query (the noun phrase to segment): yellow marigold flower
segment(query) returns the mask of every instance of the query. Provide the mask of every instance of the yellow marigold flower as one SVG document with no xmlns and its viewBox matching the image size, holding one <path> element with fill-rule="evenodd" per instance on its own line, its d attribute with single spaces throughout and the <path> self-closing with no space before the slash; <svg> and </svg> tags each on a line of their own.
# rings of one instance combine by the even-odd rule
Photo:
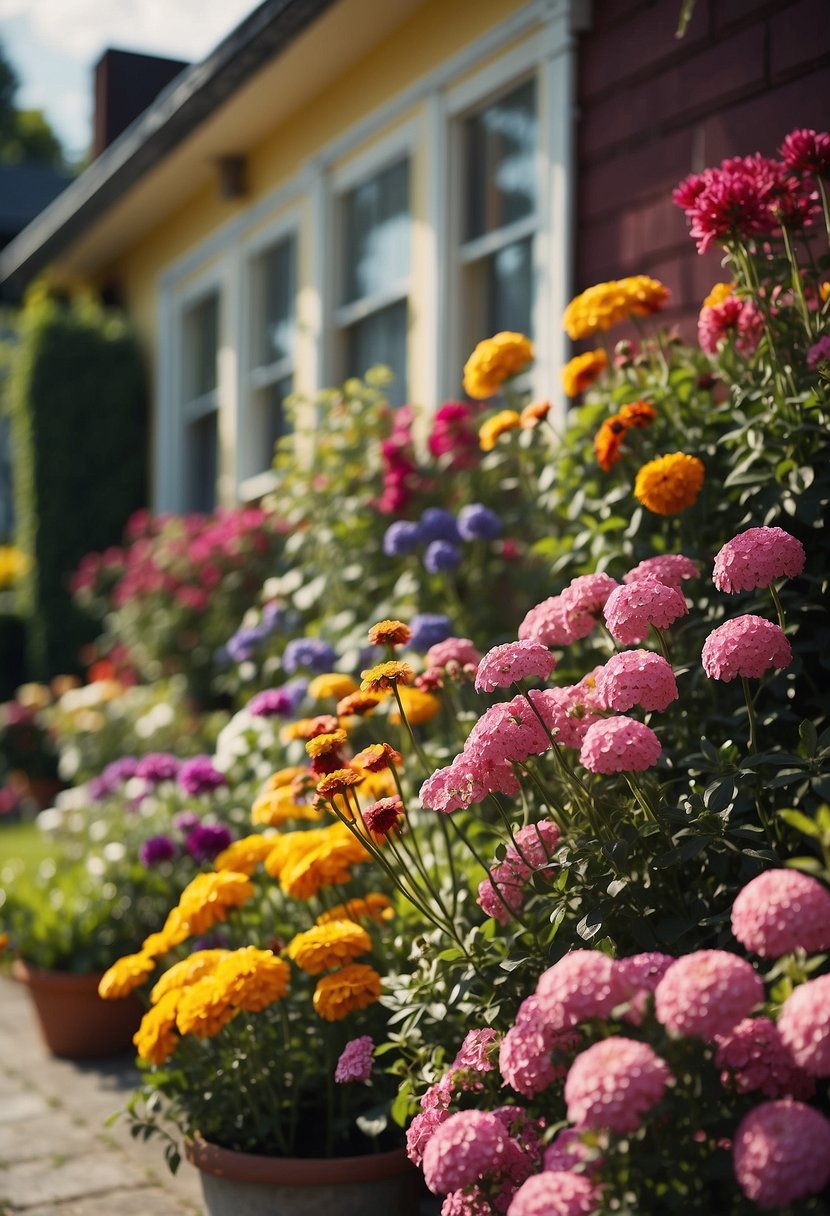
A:
<svg viewBox="0 0 830 1216">
<path fill-rule="evenodd" d="M 373 667 L 362 672 L 360 690 L 365 693 L 374 694 L 379 691 L 387 690 L 395 684 L 411 684 L 416 676 L 410 664 L 399 661 L 389 661 L 378 664 Z"/>
<path fill-rule="evenodd" d="M 434 695 L 426 690 L 414 688 L 399 688 L 399 693 L 404 712 L 410 724 L 417 725 L 423 724 L 433 720 L 441 711 L 441 701 Z M 389 714 L 390 723 L 400 723 L 400 714 L 398 710 L 394 710 Z"/>
<path fill-rule="evenodd" d="M 661 310 L 669 298 L 669 290 L 660 282 L 645 275 L 637 275 L 620 280 L 619 284 L 628 299 L 631 314 L 637 316 L 646 316 Z"/>
<path fill-rule="evenodd" d="M 0 545 L 0 590 L 13 586 L 28 570 L 31 564 L 30 558 L 15 546 Z"/>
<path fill-rule="evenodd" d="M 314 718 L 301 719 L 293 723 L 286 724 L 281 730 L 280 739 L 284 743 L 297 739 L 310 739 L 320 734 L 327 733 L 338 729 L 339 723 L 336 717 L 332 715 L 321 715 Z"/>
<path fill-rule="evenodd" d="M 397 793 L 397 787 L 391 770 L 387 768 L 376 772 L 363 768 L 359 770 L 363 779 L 360 788 L 361 797 L 371 801 L 384 797 L 393 795 Z"/>
<path fill-rule="evenodd" d="M 354 756 L 352 762 L 355 767 L 374 773 L 387 768 L 391 765 L 400 765 L 403 758 L 401 754 L 387 743 L 376 743 L 368 746 Z"/>
<path fill-rule="evenodd" d="M 98 993 L 102 999 L 117 999 L 125 997 L 139 987 L 155 968 L 155 960 L 153 956 L 142 951 L 124 956 L 116 961 L 104 974 L 99 983 Z"/>
<path fill-rule="evenodd" d="M 548 416 L 552 407 L 551 401 L 545 400 L 538 400 L 530 403 L 521 411 L 520 418 L 520 425 L 526 429 L 531 429 L 535 427 Z"/>
<path fill-rule="evenodd" d="M 358 691 L 345 697 L 339 701 L 336 707 L 337 713 L 341 718 L 353 716 L 367 716 L 371 714 L 380 702 L 385 693 L 376 696 L 372 696 Z"/>
<path fill-rule="evenodd" d="M 372 626 L 368 632 L 368 640 L 373 645 L 387 645 L 394 646 L 403 645 L 410 641 L 412 636 L 411 629 L 404 622 L 394 619 L 385 619 Z"/>
<path fill-rule="evenodd" d="M 286 953 L 306 973 L 313 976 L 320 975 L 325 971 L 340 967 L 372 949 L 372 943 L 367 931 L 351 919 L 333 920 L 296 935 L 286 948 Z"/>
<path fill-rule="evenodd" d="M 516 410 L 506 409 L 499 412 L 484 422 L 479 429 L 479 440 L 481 450 L 487 452 L 493 450 L 499 437 L 503 434 L 521 426 L 521 416 Z"/>
<path fill-rule="evenodd" d="M 705 473 L 703 463 L 697 458 L 681 453 L 674 453 L 659 457 L 642 466 L 636 476 L 634 494 L 638 501 L 654 514 L 667 515 L 678 513 L 695 503 L 703 482 Z"/>
<path fill-rule="evenodd" d="M 272 774 L 268 779 L 265 785 L 265 789 L 270 791 L 291 785 L 294 780 L 306 772 L 304 766 L 297 765 L 283 768 Z"/>
<path fill-rule="evenodd" d="M 347 674 L 333 673 L 327 673 L 315 677 L 308 685 L 307 694 L 312 700 L 333 699 L 339 699 L 357 691 L 358 686 L 355 680 Z"/>
<path fill-rule="evenodd" d="M 587 389 L 602 373 L 608 365 L 607 355 L 603 349 L 599 348 L 574 357 L 566 364 L 561 373 L 563 389 L 569 398 L 575 397 Z"/>
<path fill-rule="evenodd" d="M 216 924 L 225 920 L 230 909 L 240 906 L 253 896 L 254 888 L 248 876 L 242 873 L 225 870 L 211 873 L 200 873 L 190 882 L 181 894 L 178 907 L 187 926 L 189 936 L 204 934 Z"/>
<path fill-rule="evenodd" d="M 507 331 L 503 331 L 478 344 L 464 366 L 463 385 L 468 395 L 475 399 L 484 399 L 496 393 L 503 382 L 521 370 L 534 356 L 532 342 L 523 334 Z"/>
<path fill-rule="evenodd" d="M 176 1025 L 181 1035 L 191 1034 L 200 1039 L 212 1038 L 231 1020 L 237 1011 L 225 998 L 214 975 L 208 975 L 179 992 L 176 1016 Z"/>
<path fill-rule="evenodd" d="M 164 954 L 186 940 L 189 935 L 189 927 L 178 906 L 169 912 L 162 930 L 149 935 L 142 944 L 142 952 L 156 957 Z"/>
<path fill-rule="evenodd" d="M 316 922 L 319 926 L 333 921 L 347 919 L 355 921 L 365 920 L 382 921 L 391 920 L 395 914 L 391 902 L 388 897 L 380 893 L 368 893 L 365 897 L 352 899 L 343 904 L 339 904 L 318 916 Z"/>
<path fill-rule="evenodd" d="M 335 884 L 342 885 L 350 880 L 352 866 L 369 860 L 370 856 L 365 847 L 343 823 L 338 821 L 327 828 L 317 830 L 311 843 L 307 844 L 297 838 L 311 833 L 294 833 L 294 840 L 275 866 L 282 890 L 291 897 L 301 899 L 311 898 L 323 888 Z M 272 873 L 270 857 L 266 862 L 266 868 Z"/>
<path fill-rule="evenodd" d="M 734 283 L 719 282 L 714 284 L 708 295 L 703 302 L 702 307 L 714 307 L 720 304 L 734 293 Z"/>
<path fill-rule="evenodd" d="M 252 823 L 273 827 L 277 827 L 290 820 L 301 820 L 314 821 L 321 818 L 321 814 L 310 802 L 298 802 L 291 787 L 282 787 L 271 791 L 263 792 L 254 802 L 251 815 Z"/>
<path fill-rule="evenodd" d="M 661 309 L 668 298 L 668 289 L 659 281 L 640 275 L 593 285 L 570 302 L 563 315 L 563 327 L 573 340 L 585 339 L 598 331 L 605 331 L 634 315 L 640 316 L 649 315 Z"/>
<path fill-rule="evenodd" d="M 346 731 L 341 728 L 335 731 L 318 735 L 306 741 L 305 748 L 309 756 L 313 758 L 333 752 L 344 746 L 348 737 Z"/>
<path fill-rule="evenodd" d="M 215 972 L 216 984 L 223 998 L 234 1007 L 249 1012 L 259 1012 L 286 996 L 290 975 L 290 966 L 270 950 L 247 946 L 226 954 Z"/>
<path fill-rule="evenodd" d="M 830 280 L 824 280 L 819 285 L 819 293 L 821 301 L 824 302 L 830 297 Z"/>
<path fill-rule="evenodd" d="M 250 876 L 273 848 L 273 837 L 255 833 L 235 841 L 215 857 L 213 865 L 215 870 L 230 870 Z"/>
<path fill-rule="evenodd" d="M 175 1049 L 179 1040 L 176 1031 L 176 1016 L 180 992 L 176 989 L 162 997 L 156 1005 L 144 1014 L 138 1030 L 133 1037 L 138 1056 L 148 1063 L 160 1066 L 168 1059 Z"/>
<path fill-rule="evenodd" d="M 325 798 L 342 793 L 350 786 L 359 784 L 362 779 L 361 774 L 350 768 L 341 768 L 324 775 L 317 784 L 316 790 L 319 795 Z"/>
<path fill-rule="evenodd" d="M 318 1015 L 328 1021 L 340 1021 L 350 1013 L 377 1002 L 380 998 L 381 982 L 379 974 L 370 965 L 352 963 L 339 971 L 322 977 L 318 982 L 313 997 L 313 1006 Z"/>
<path fill-rule="evenodd" d="M 187 987 L 208 975 L 214 974 L 219 963 L 229 952 L 223 949 L 208 949 L 195 952 L 186 958 L 174 964 L 163 973 L 152 990 L 150 996 L 151 1004 L 155 1005 L 167 994 Z"/>
</svg>

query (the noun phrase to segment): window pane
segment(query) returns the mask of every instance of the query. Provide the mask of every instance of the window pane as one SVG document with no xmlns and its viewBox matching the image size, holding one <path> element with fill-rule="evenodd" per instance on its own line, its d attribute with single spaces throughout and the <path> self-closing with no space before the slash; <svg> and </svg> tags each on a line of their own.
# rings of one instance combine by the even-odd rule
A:
<svg viewBox="0 0 830 1216">
<path fill-rule="evenodd" d="M 409 236 L 409 163 L 405 160 L 385 170 L 348 193 L 344 200 L 345 221 L 344 304 L 371 296 L 388 289 L 408 276 L 410 261 Z"/>
<path fill-rule="evenodd" d="M 257 313 L 256 317 L 257 337 L 255 348 L 255 365 L 260 366 L 269 364 L 292 355 L 295 335 L 295 302 L 296 282 L 295 259 L 295 241 L 291 238 L 281 242 L 262 256 L 257 263 Z"/>
<path fill-rule="evenodd" d="M 186 490 L 185 509 L 194 512 L 211 512 L 216 504 L 216 484 L 218 468 L 217 454 L 218 432 L 216 411 L 212 411 L 186 426 L 185 434 L 185 476 Z"/>
<path fill-rule="evenodd" d="M 291 423 L 285 412 L 284 403 L 293 390 L 293 377 L 287 376 L 257 391 L 254 398 L 252 449 L 251 448 L 252 474 L 266 471 L 272 466 L 275 446 L 278 440 L 290 432 Z"/>
<path fill-rule="evenodd" d="M 528 239 L 504 246 L 486 261 L 488 333 L 495 333 L 505 330 L 521 332 L 533 338 L 531 313 L 532 295 L 532 241 Z"/>
<path fill-rule="evenodd" d="M 363 376 L 367 369 L 376 364 L 383 364 L 389 367 L 395 376 L 394 382 L 387 389 L 391 405 L 403 405 L 406 395 L 406 376 L 407 306 L 406 301 L 401 301 L 371 315 L 348 329 L 348 362 L 347 375 Z"/>
<path fill-rule="evenodd" d="M 496 230 L 534 213 L 536 203 L 534 156 L 537 142 L 535 83 L 530 81 L 465 121 L 467 208 L 464 239 L 468 240 Z"/>
<path fill-rule="evenodd" d="M 191 401 L 209 393 L 217 387 L 218 314 L 219 308 L 218 294 L 212 294 L 186 312 L 184 323 L 184 401 Z"/>
</svg>

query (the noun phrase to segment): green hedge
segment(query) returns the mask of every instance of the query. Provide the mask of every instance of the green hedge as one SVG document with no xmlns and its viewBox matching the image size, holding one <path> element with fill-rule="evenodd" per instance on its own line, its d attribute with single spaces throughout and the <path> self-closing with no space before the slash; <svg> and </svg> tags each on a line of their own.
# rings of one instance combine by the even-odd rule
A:
<svg viewBox="0 0 830 1216">
<path fill-rule="evenodd" d="M 21 607 L 28 620 L 28 656 L 32 675 L 43 680 L 59 672 L 79 670 L 79 649 L 94 636 L 95 626 L 71 604 L 68 581 L 83 554 L 119 543 L 127 517 L 147 501 L 147 379 L 140 349 L 123 316 L 88 299 L 59 300 L 40 291 L 31 294 L 21 314 L 19 340 L 14 351 L 8 388 L 13 430 L 16 528 L 19 545 L 35 559 L 21 589 Z"/>
</svg>

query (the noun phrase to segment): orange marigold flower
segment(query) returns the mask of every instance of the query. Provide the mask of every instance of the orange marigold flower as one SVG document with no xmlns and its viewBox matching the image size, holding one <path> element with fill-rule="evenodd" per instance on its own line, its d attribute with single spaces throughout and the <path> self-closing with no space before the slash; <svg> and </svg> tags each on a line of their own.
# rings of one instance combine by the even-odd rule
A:
<svg viewBox="0 0 830 1216">
<path fill-rule="evenodd" d="M 284 787 L 260 794 L 253 804 L 251 815 L 252 823 L 272 827 L 278 827 L 290 820 L 314 821 L 320 819 L 320 812 L 308 801 L 301 801 L 297 796 L 294 784 L 288 787 Z"/>
<path fill-rule="evenodd" d="M 564 367 L 561 374 L 564 391 L 569 398 L 575 397 L 587 389 L 602 373 L 607 367 L 609 361 L 604 349 L 598 348 L 592 351 L 573 357 Z"/>
<path fill-rule="evenodd" d="M 316 792 L 323 797 L 327 798 L 333 795 L 343 793 L 346 788 L 353 785 L 359 784 L 362 779 L 360 774 L 352 768 L 340 768 L 323 776 L 316 786 Z"/>
<path fill-rule="evenodd" d="M 735 284 L 731 283 L 717 282 L 712 288 L 703 302 L 702 307 L 714 307 L 720 304 L 734 293 Z"/>
<path fill-rule="evenodd" d="M 358 691 L 345 697 L 338 702 L 336 709 L 339 717 L 364 716 L 371 714 L 380 702 L 381 696 L 371 696 Z"/>
<path fill-rule="evenodd" d="M 286 996 L 290 975 L 290 966 L 270 950 L 247 946 L 227 953 L 215 972 L 215 979 L 217 986 L 225 1000 L 234 1007 L 249 1012 L 259 1012 Z"/>
<path fill-rule="evenodd" d="M 635 315 L 644 316 L 660 310 L 668 299 L 669 291 L 662 283 L 647 276 L 640 275 L 593 285 L 570 302 L 563 315 L 563 327 L 572 339 L 579 340 L 590 336 L 598 331 L 605 331 Z"/>
<path fill-rule="evenodd" d="M 649 462 L 638 471 L 635 482 L 634 494 L 638 501 L 654 514 L 667 515 L 678 513 L 690 506 L 696 501 L 705 476 L 704 464 L 697 458 L 681 453 L 674 453 L 659 457 Z"/>
<path fill-rule="evenodd" d="M 187 922 L 178 906 L 171 909 L 161 931 L 149 935 L 142 943 L 142 952 L 156 957 L 164 954 L 187 939 L 190 932 Z"/>
<path fill-rule="evenodd" d="M 364 670 L 361 674 L 361 692 L 373 694 L 390 688 L 395 684 L 411 684 L 415 678 L 415 674 L 411 666 L 407 663 L 399 661 L 389 661 L 378 664 L 371 668 Z"/>
<path fill-rule="evenodd" d="M 347 884 L 351 877 L 351 868 L 356 864 L 367 861 L 370 855 L 363 844 L 345 825 L 338 821 L 327 828 L 318 830 L 314 843 L 309 847 L 299 841 L 283 856 L 279 869 L 279 879 L 282 890 L 292 898 L 309 899 L 326 886 Z M 266 863 L 266 868 L 270 867 L 270 858 Z"/>
<path fill-rule="evenodd" d="M 284 744 L 295 739 L 309 739 L 324 733 L 329 733 L 337 729 L 339 725 L 337 718 L 332 715 L 320 715 L 314 718 L 302 719 L 286 725 L 281 729 L 280 738 Z"/>
<path fill-rule="evenodd" d="M 312 700 L 331 699 L 338 699 L 346 696 L 356 691 L 358 686 L 354 679 L 347 674 L 335 673 L 327 673 L 315 677 L 308 685 L 307 694 Z"/>
<path fill-rule="evenodd" d="M 162 997 L 156 1005 L 144 1014 L 140 1026 L 133 1039 L 139 1057 L 150 1064 L 161 1065 L 171 1056 L 179 1040 L 176 1031 L 176 1016 L 180 993 L 176 989 Z"/>
<path fill-rule="evenodd" d="M 520 418 L 520 423 L 523 428 L 530 429 L 535 427 L 547 417 L 552 407 L 551 402 L 547 400 L 539 400 L 530 403 L 521 411 Z"/>
<path fill-rule="evenodd" d="M 636 401 L 621 405 L 617 416 L 624 422 L 627 427 L 640 428 L 646 428 L 657 416 L 657 411 L 651 404 L 645 401 Z"/>
<path fill-rule="evenodd" d="M 218 985 L 214 975 L 208 975 L 197 981 L 192 985 L 180 991 L 176 1013 L 176 1025 L 181 1035 L 191 1034 L 200 1039 L 212 1038 L 231 1020 L 237 1011 L 233 1006 L 228 1003 Z"/>
<path fill-rule="evenodd" d="M 155 1005 L 167 994 L 187 987 L 206 976 L 214 974 L 219 963 L 229 952 L 224 949 L 208 949 L 195 952 L 186 958 L 174 964 L 163 973 L 152 990 L 150 996 L 151 1004 Z"/>
<path fill-rule="evenodd" d="M 484 422 L 479 429 L 479 440 L 481 450 L 487 452 L 493 450 L 499 437 L 503 434 L 521 426 L 521 416 L 516 410 L 506 409 L 499 412 Z"/>
<path fill-rule="evenodd" d="M 411 688 L 401 687 L 399 691 L 400 700 L 407 718 L 411 725 L 418 725 L 426 723 L 432 720 L 440 713 L 441 701 L 436 696 L 429 692 L 415 687 Z M 400 712 L 396 709 L 389 714 L 389 721 L 394 724 L 400 722 Z"/>
<path fill-rule="evenodd" d="M 306 771 L 303 766 L 291 766 L 280 769 L 269 777 L 265 785 L 265 790 L 274 790 L 290 785 L 296 778 Z"/>
<path fill-rule="evenodd" d="M 603 471 L 609 472 L 621 457 L 621 447 L 624 441 L 627 428 L 618 414 L 604 421 L 594 439 L 594 449 L 598 464 Z"/>
<path fill-rule="evenodd" d="M 225 920 L 230 909 L 241 906 L 254 895 L 254 887 L 247 875 L 231 871 L 199 873 L 187 886 L 181 894 L 178 907 L 185 922 L 189 936 L 204 934 L 216 924 Z"/>
<path fill-rule="evenodd" d="M 323 755 L 327 755 L 338 750 L 345 745 L 348 736 L 345 730 L 339 728 L 334 731 L 317 735 L 306 741 L 305 748 L 309 756 L 313 758 Z"/>
<path fill-rule="evenodd" d="M 155 968 L 155 958 L 150 954 L 142 951 L 124 956 L 116 961 L 104 974 L 99 982 L 98 993 L 102 999 L 119 999 L 127 996 L 142 984 Z"/>
<path fill-rule="evenodd" d="M 403 645 L 411 640 L 412 634 L 410 627 L 400 620 L 392 619 L 386 619 L 375 624 L 368 630 L 368 639 L 372 645 L 387 645 L 394 646 Z"/>
<path fill-rule="evenodd" d="M 402 763 L 402 754 L 386 742 L 369 745 L 353 757 L 352 763 L 358 768 L 366 770 L 371 773 L 378 772 L 392 765 L 397 766 Z"/>
<path fill-rule="evenodd" d="M 388 897 L 380 893 L 369 893 L 363 898 L 355 898 L 343 904 L 338 905 L 318 916 L 316 922 L 319 925 L 330 923 L 331 921 L 347 919 L 357 921 L 361 920 L 386 921 L 391 920 L 395 914 L 391 902 Z"/>
<path fill-rule="evenodd" d="M 533 357 L 533 346 L 529 339 L 520 333 L 503 331 L 490 338 L 481 341 L 469 357 L 464 367 L 463 384 L 466 394 L 475 399 L 484 399 L 496 393 L 503 382 L 521 370 Z"/>
<path fill-rule="evenodd" d="M 829 297 L 830 299 L 830 280 L 824 280 L 819 285 L 819 295 L 822 302 L 826 302 Z"/>
<path fill-rule="evenodd" d="M 333 920 L 296 935 L 286 948 L 286 953 L 309 975 L 320 975 L 325 971 L 340 967 L 362 954 L 370 952 L 372 945 L 371 939 L 365 929 L 351 919 Z"/>
<path fill-rule="evenodd" d="M 350 1013 L 377 1002 L 380 998 L 381 977 L 370 965 L 353 963 L 332 974 L 324 976 L 318 981 L 313 998 L 313 1006 L 318 1015 L 328 1021 L 340 1021 Z"/>
<path fill-rule="evenodd" d="M 250 876 L 271 850 L 273 846 L 273 838 L 261 834 L 255 833 L 233 842 L 214 859 L 214 870 L 230 870 Z"/>
</svg>

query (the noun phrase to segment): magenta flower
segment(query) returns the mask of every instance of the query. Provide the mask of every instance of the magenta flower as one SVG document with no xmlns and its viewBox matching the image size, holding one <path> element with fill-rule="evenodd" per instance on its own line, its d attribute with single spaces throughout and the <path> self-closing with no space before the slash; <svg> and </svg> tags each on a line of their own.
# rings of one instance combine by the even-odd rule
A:
<svg viewBox="0 0 830 1216">
<path fill-rule="evenodd" d="M 395 795 L 378 800 L 366 807 L 362 812 L 363 819 L 367 829 L 375 835 L 386 837 L 397 828 L 404 813 L 404 807 L 400 797 Z"/>
<path fill-rule="evenodd" d="M 668 586 L 681 590 L 683 581 L 699 577 L 700 572 L 698 564 L 683 554 L 664 554 L 645 559 L 624 576 L 623 583 L 629 584 L 645 577 L 652 577 Z"/>
<path fill-rule="evenodd" d="M 491 1028 L 468 1030 L 448 1072 L 453 1073 L 459 1070 L 468 1070 L 478 1073 L 494 1071 L 495 1065 L 491 1057 L 499 1034 Z"/>
<path fill-rule="evenodd" d="M 646 952 L 616 960 L 614 964 L 618 979 L 626 994 L 626 998 L 631 1006 L 624 1016 L 625 1020 L 634 1025 L 641 1025 L 644 1017 L 648 999 L 654 992 L 658 984 L 675 959 L 671 956 L 658 952 Z"/>
<path fill-rule="evenodd" d="M 570 1123 L 589 1128 L 605 1128 L 620 1134 L 632 1132 L 641 1126 L 644 1116 L 661 1101 L 671 1077 L 670 1069 L 649 1045 L 619 1036 L 612 1036 L 594 1044 L 577 1056 L 567 1076 L 564 1091 Z"/>
<path fill-rule="evenodd" d="M 736 955 L 720 950 L 700 950 L 679 958 L 668 969 L 655 990 L 655 1011 L 658 1021 L 675 1035 L 694 1036 L 710 1041 L 728 1032 L 765 999 L 762 981 L 749 963 Z"/>
<path fill-rule="evenodd" d="M 784 1003 L 778 1019 L 778 1029 L 782 1039 L 798 1065 L 815 1077 L 830 1077 L 830 975 L 824 975 L 798 986 Z"/>
<path fill-rule="evenodd" d="M 508 643 L 493 648 L 485 654 L 479 665 L 475 681 L 476 691 L 490 692 L 499 687 L 506 687 L 525 678 L 547 679 L 556 664 L 556 660 L 549 650 L 539 642 L 528 640 Z"/>
<path fill-rule="evenodd" d="M 824 335 L 818 339 L 818 341 L 809 348 L 806 357 L 806 363 L 809 370 L 815 371 L 822 362 L 830 362 L 830 335 Z"/>
<path fill-rule="evenodd" d="M 371 1074 L 373 1062 L 374 1043 L 370 1036 L 364 1035 L 352 1040 L 346 1044 L 336 1064 L 334 1078 L 336 1083 L 361 1082 L 368 1081 Z"/>
<path fill-rule="evenodd" d="M 425 661 L 428 667 L 444 668 L 449 664 L 457 664 L 461 667 L 470 666 L 477 667 L 481 657 L 480 653 L 469 639 L 450 637 L 431 646 L 427 652 Z"/>
<path fill-rule="evenodd" d="M 526 895 L 526 884 L 531 872 L 527 867 L 517 866 L 506 861 L 492 866 L 489 872 L 489 878 L 484 880 L 479 884 L 476 901 L 485 913 L 504 925 L 508 924 L 522 909 Z"/>
<path fill-rule="evenodd" d="M 528 1178 L 515 1193 L 507 1211 L 507 1216 L 589 1216 L 596 1211 L 599 1201 L 599 1191 L 585 1176 L 562 1171 L 545 1171 Z"/>
<path fill-rule="evenodd" d="M 423 1158 L 423 1175 L 428 1188 L 435 1194 L 445 1194 L 472 1184 L 490 1173 L 504 1170 L 513 1156 L 521 1152 L 511 1139 L 501 1121 L 492 1112 L 465 1110 L 452 1115 L 436 1129 L 425 1147 Z"/>
<path fill-rule="evenodd" d="M 576 749 L 580 748 L 588 728 L 596 721 L 601 709 L 592 677 L 584 679 L 577 684 L 563 687 L 530 691 L 529 696 L 543 721 L 559 745 Z"/>
<path fill-rule="evenodd" d="M 731 916 L 732 931 L 737 939 L 747 950 L 764 958 L 776 959 L 799 948 L 811 954 L 830 949 L 830 891 L 818 880 L 794 869 L 776 868 L 764 872 L 751 881 L 740 891 L 733 904 Z"/>
<path fill-rule="evenodd" d="M 789 168 L 798 172 L 817 175 L 824 175 L 830 172 L 830 134 L 826 132 L 818 132 L 812 129 L 795 129 L 786 136 L 780 148 L 780 155 Z"/>
<path fill-rule="evenodd" d="M 637 704 L 647 711 L 663 711 L 679 696 L 672 668 L 665 658 L 651 651 L 639 649 L 617 653 L 598 671 L 596 679 L 597 697 L 604 708 L 625 712 Z"/>
<path fill-rule="evenodd" d="M 716 355 L 723 343 L 733 340 L 737 351 L 746 356 L 752 355 L 756 349 L 763 333 L 763 321 L 762 314 L 753 300 L 731 295 L 717 304 L 703 307 L 699 314 L 697 331 L 700 347 L 706 354 Z"/>
<path fill-rule="evenodd" d="M 614 638 L 625 645 L 638 644 L 645 640 L 651 626 L 661 629 L 669 628 L 677 619 L 687 614 L 688 609 L 682 593 L 674 587 L 668 586 L 652 577 L 645 577 L 617 588 L 608 598 L 604 611 L 607 627 Z"/>
<path fill-rule="evenodd" d="M 830 1179 L 830 1122 L 817 1109 L 787 1098 L 761 1104 L 746 1115 L 737 1128 L 733 1148 L 733 1162 L 736 1179 L 744 1195 L 763 1209 L 784 1209 L 800 1199 L 819 1193 Z"/>
<path fill-rule="evenodd" d="M 801 1099 L 810 1098 L 815 1090 L 815 1083 L 812 1077 L 797 1066 L 791 1053 L 785 1044 L 775 1023 L 766 1017 L 746 1018 L 724 1035 L 717 1036 L 716 1065 L 722 1069 L 721 1082 L 725 1086 L 731 1083 L 739 1093 L 759 1092 L 770 1098 L 789 1096 Z"/>
<path fill-rule="evenodd" d="M 555 1081 L 564 1078 L 580 1041 L 577 1031 L 556 1029 L 544 1016 L 538 996 L 532 995 L 523 1001 L 519 1008 L 514 1025 L 509 1029 L 502 1040 L 499 1051 L 499 1067 L 503 1080 L 518 1093 L 530 1098 L 544 1091 Z"/>
<path fill-rule="evenodd" d="M 534 640 L 546 646 L 565 646 L 576 640 L 577 636 L 570 624 L 566 607 L 561 596 L 552 596 L 536 605 L 528 611 L 519 627 L 518 636 L 520 640 Z M 593 628 L 594 622 L 592 617 L 587 633 Z"/>
<path fill-rule="evenodd" d="M 538 1008 L 544 1018 L 555 1030 L 569 1029 L 590 1018 L 608 1016 L 613 1008 L 625 999 L 626 993 L 612 960 L 600 951 L 576 949 L 570 952 L 542 974 L 537 984 Z"/>
<path fill-rule="evenodd" d="M 701 656 L 703 668 L 710 678 L 728 682 L 738 676 L 746 678 L 759 678 L 770 668 L 780 669 L 788 666 L 792 658 L 790 644 L 779 626 L 760 616 L 748 614 L 728 621 L 711 632 L 704 643 Z"/>
<path fill-rule="evenodd" d="M 480 761 L 487 763 L 522 762 L 532 755 L 540 755 L 550 748 L 550 741 L 533 708 L 524 696 L 518 695 L 509 702 L 502 702 L 486 710 L 472 728 L 464 746 L 464 752 L 472 762 Z"/>
<path fill-rule="evenodd" d="M 653 766 L 661 754 L 661 745 L 654 731 L 644 724 L 623 715 L 596 721 L 585 733 L 579 756 L 580 763 L 594 773 L 610 774 L 620 772 L 642 771 Z"/>
<path fill-rule="evenodd" d="M 209 756 L 196 756 L 182 763 L 177 776 L 178 785 L 188 794 L 195 796 L 212 791 L 227 784 L 227 777 L 215 768 Z"/>
<path fill-rule="evenodd" d="M 564 609 L 568 625 L 576 640 L 588 635 L 594 627 L 602 612 L 609 596 L 620 584 L 604 572 L 593 574 L 575 577 L 563 591 L 560 598 Z"/>
<path fill-rule="evenodd" d="M 769 586 L 775 579 L 782 577 L 795 577 L 802 572 L 806 559 L 804 548 L 799 540 L 779 527 L 753 527 L 735 536 L 722 547 L 715 558 L 713 576 L 714 585 L 722 592 L 733 593 Z"/>
</svg>

